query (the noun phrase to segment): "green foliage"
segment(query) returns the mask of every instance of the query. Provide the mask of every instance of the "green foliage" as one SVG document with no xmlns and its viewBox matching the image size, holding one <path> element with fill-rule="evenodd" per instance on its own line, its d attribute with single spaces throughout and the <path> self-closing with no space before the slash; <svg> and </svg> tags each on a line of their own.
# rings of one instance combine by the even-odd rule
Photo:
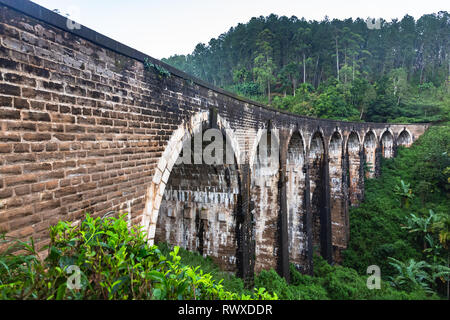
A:
<svg viewBox="0 0 450 320">
<path fill-rule="evenodd" d="M 394 194 L 395 194 L 401 197 L 401 206 L 407 208 L 409 207 L 410 202 L 409 202 L 413 197 L 412 189 L 410 188 L 410 184 L 406 183 L 402 180 L 401 180 L 399 185 L 396 185 L 394 189 Z"/>
<path fill-rule="evenodd" d="M 206 273 L 198 267 L 182 265 L 178 246 L 169 252 L 168 256 L 163 255 L 157 246 L 148 246 L 145 235 L 139 227 L 133 226 L 129 228 L 125 219 L 112 217 L 96 218 L 87 215 L 78 227 L 68 222 L 60 222 L 50 230 L 51 241 L 46 259 L 42 262 L 36 253 L 32 239 L 29 244 L 24 242 L 16 242 L 0 255 L 0 299 L 121 299 L 276 299 L 276 295 L 271 295 L 263 288 L 257 288 L 248 294 L 239 294 L 226 291 L 220 281 L 216 281 L 210 273 Z M 71 280 L 67 272 L 73 265 L 80 268 L 80 288 L 68 286 Z M 23 251 L 16 255 L 17 250 Z"/>
<path fill-rule="evenodd" d="M 425 261 L 416 261 L 412 259 L 405 263 L 389 256 L 390 264 L 397 270 L 397 274 L 393 277 L 390 277 L 390 281 L 394 287 L 404 290 L 408 290 L 410 291 L 416 288 L 421 288 L 430 293 L 434 293 L 433 287 L 435 287 L 435 283 L 437 279 L 444 278 L 448 279 L 450 275 L 450 268 L 436 264 L 430 264 Z"/>
<path fill-rule="evenodd" d="M 446 278 L 445 274 L 435 277 L 436 273 L 443 272 L 447 264 L 448 254 L 440 241 L 440 230 L 446 230 L 445 223 L 439 225 L 436 221 L 446 221 L 449 216 L 448 210 L 450 203 L 448 196 L 448 177 L 445 170 L 449 165 L 450 129 L 448 125 L 432 127 L 409 148 L 399 148 L 397 158 L 382 161 L 382 175 L 377 179 L 370 179 L 365 181 L 365 201 L 357 208 L 350 208 L 350 241 L 348 249 L 343 252 L 344 266 L 355 268 L 361 274 L 369 265 L 376 264 L 381 268 L 384 280 L 390 279 L 399 288 L 412 291 L 415 286 L 412 280 L 416 276 L 427 284 L 427 290 L 436 291 Z M 410 269 L 412 276 L 404 276 Z M 398 197 L 391 197 L 393 190 Z M 427 276 L 421 276 L 422 270 Z"/>
<path fill-rule="evenodd" d="M 172 75 L 171 74 L 167 69 L 160 65 L 152 63 L 148 58 L 145 58 L 144 63 L 144 65 L 145 69 L 150 70 L 154 70 L 154 71 L 158 76 L 160 79 L 164 78 L 168 78 Z"/>
<path fill-rule="evenodd" d="M 218 282 L 222 280 L 222 284 L 224 288 L 224 290 L 234 292 L 240 294 L 249 294 L 249 291 L 244 290 L 244 284 L 243 280 L 237 277 L 234 273 L 222 271 L 214 261 L 211 257 L 204 257 L 197 252 L 190 252 L 183 248 L 180 248 L 178 253 L 181 258 L 181 264 L 187 266 L 192 266 L 199 267 L 203 272 L 210 273 L 215 281 Z M 172 249 L 168 244 L 164 243 L 159 243 L 158 247 L 164 255 L 168 255 Z"/>
<path fill-rule="evenodd" d="M 255 17 L 246 23 L 241 23 L 205 44 L 199 43 L 191 54 L 173 56 L 163 61 L 208 82 L 260 102 L 270 102 L 273 95 L 275 107 L 303 115 L 357 121 L 410 123 L 421 122 L 448 121 L 450 113 L 450 88 L 448 62 L 442 57 L 448 57 L 450 50 L 448 35 L 450 31 L 450 19 L 447 10 L 424 15 L 417 20 L 408 15 L 391 22 L 384 21 L 380 29 L 369 30 L 363 19 L 357 19 L 309 21 L 295 17 L 278 16 L 274 15 Z M 299 83 L 311 85 L 315 90 L 312 96 L 297 97 Z M 260 90 L 256 95 L 252 87 L 242 83 L 258 83 Z"/>
</svg>

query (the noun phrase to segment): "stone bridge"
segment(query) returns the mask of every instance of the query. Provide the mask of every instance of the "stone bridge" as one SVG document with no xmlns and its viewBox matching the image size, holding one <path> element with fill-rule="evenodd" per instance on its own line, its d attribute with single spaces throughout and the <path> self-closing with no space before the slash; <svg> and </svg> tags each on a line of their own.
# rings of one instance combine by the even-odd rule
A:
<svg viewBox="0 0 450 320">
<path fill-rule="evenodd" d="M 247 279 L 260 270 L 274 268 L 288 278 L 290 262 L 304 272 L 312 272 L 312 255 L 315 250 L 330 261 L 339 261 L 340 251 L 346 247 L 349 237 L 349 206 L 357 205 L 364 198 L 364 179 L 379 175 L 380 159 L 394 156 L 398 146 L 408 146 L 426 130 L 427 125 L 367 123 L 357 123 L 309 118 L 273 109 L 214 87 L 83 26 L 79 26 L 59 15 L 28 1 L 0 0 L 0 228 L 10 236 L 24 239 L 33 236 L 39 248 L 48 243 L 48 227 L 60 220 L 79 221 L 86 212 L 101 216 L 111 211 L 127 214 L 129 222 L 143 226 L 151 242 L 163 241 L 211 256 L 226 270 L 232 271 Z M 192 164 L 176 161 L 186 146 L 209 128 L 218 129 L 221 135 L 213 140 L 223 140 L 231 147 L 232 163 Z M 267 161 L 258 153 L 261 139 L 277 147 L 277 161 Z"/>
</svg>

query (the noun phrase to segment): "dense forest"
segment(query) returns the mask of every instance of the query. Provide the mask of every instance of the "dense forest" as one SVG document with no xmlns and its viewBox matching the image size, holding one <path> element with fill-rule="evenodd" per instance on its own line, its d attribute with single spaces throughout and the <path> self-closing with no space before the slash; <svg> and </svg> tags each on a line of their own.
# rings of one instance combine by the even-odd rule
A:
<svg viewBox="0 0 450 320">
<path fill-rule="evenodd" d="M 246 97 L 268 104 L 274 107 L 309 116 L 357 121 L 388 122 L 423 122 L 448 120 L 450 100 L 449 82 L 450 66 L 450 14 L 444 10 L 438 13 L 424 15 L 417 20 L 408 15 L 388 22 L 382 19 L 372 22 L 361 19 L 331 20 L 326 17 L 321 21 L 309 21 L 295 17 L 278 16 L 274 14 L 252 18 L 249 22 L 239 24 L 217 38 L 211 39 L 208 44 L 199 43 L 191 54 L 171 56 L 163 61 L 212 84 Z"/>
</svg>

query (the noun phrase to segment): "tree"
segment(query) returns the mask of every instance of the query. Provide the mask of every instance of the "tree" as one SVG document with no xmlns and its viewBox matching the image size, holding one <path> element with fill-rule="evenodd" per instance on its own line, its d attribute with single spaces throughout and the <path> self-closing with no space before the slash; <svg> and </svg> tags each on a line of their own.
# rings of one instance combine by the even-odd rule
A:
<svg viewBox="0 0 450 320">
<path fill-rule="evenodd" d="M 306 71 L 306 67 L 307 63 L 311 61 L 309 57 L 310 52 L 311 48 L 311 37 L 312 33 L 310 28 L 306 28 L 300 27 L 297 31 L 294 36 L 294 42 L 296 43 L 295 47 L 295 51 L 299 54 L 300 54 L 302 58 L 303 74 L 303 83 L 306 83 L 307 76 Z"/>
<path fill-rule="evenodd" d="M 393 95 L 397 100 L 397 105 L 401 104 L 400 103 L 400 99 L 404 98 L 408 89 L 407 76 L 406 70 L 403 68 L 396 68 L 398 69 L 393 69 L 389 74 L 389 78 L 392 83 L 392 87 Z"/>
<path fill-rule="evenodd" d="M 275 67 L 273 60 L 273 50 L 270 44 L 273 39 L 273 33 L 269 30 L 265 28 L 258 36 L 256 46 L 257 44 L 257 49 L 256 56 L 254 60 L 254 66 L 253 71 L 256 76 L 257 82 L 261 84 L 262 87 L 266 86 L 267 90 L 266 92 L 270 105 L 271 101 L 271 85 L 276 79 L 274 75 Z"/>
</svg>

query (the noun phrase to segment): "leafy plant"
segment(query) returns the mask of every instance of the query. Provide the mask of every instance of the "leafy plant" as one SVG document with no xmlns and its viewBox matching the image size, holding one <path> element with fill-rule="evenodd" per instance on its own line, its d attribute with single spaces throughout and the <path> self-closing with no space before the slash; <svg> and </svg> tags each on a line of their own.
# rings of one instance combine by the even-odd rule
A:
<svg viewBox="0 0 450 320">
<path fill-rule="evenodd" d="M 148 58 L 145 58 L 144 61 L 144 65 L 145 69 L 150 70 L 154 70 L 160 79 L 164 78 L 168 78 L 172 75 L 171 74 L 167 69 L 160 65 L 152 63 Z"/>
<path fill-rule="evenodd" d="M 94 218 L 87 214 L 85 219 L 78 225 L 62 221 L 50 229 L 50 243 L 47 257 L 41 261 L 31 238 L 29 243 L 3 238 L 10 245 L 7 251 L 0 254 L 0 298 L 5 299 L 137 299 L 277 299 L 277 296 L 269 293 L 263 288 L 257 288 L 249 294 L 239 294 L 224 290 L 221 281 L 213 280 L 211 274 L 205 273 L 198 267 L 182 265 L 178 247 L 174 247 L 167 258 L 156 246 L 149 246 L 144 232 L 137 226 L 128 227 L 126 219 L 110 217 Z M 80 287 L 71 286 L 71 276 L 68 272 L 74 265 L 80 269 Z"/>
<path fill-rule="evenodd" d="M 424 289 L 428 292 L 432 292 L 429 284 L 432 280 L 431 276 L 427 273 L 425 269 L 430 267 L 430 265 L 424 261 L 420 261 L 416 262 L 414 259 L 410 259 L 407 263 L 402 262 L 394 258 L 389 257 L 390 263 L 399 273 L 394 277 L 390 277 L 391 283 L 394 286 L 400 289 L 404 289 L 411 290 L 416 287 L 420 287 Z"/>
<path fill-rule="evenodd" d="M 412 189 L 410 188 L 410 184 L 406 183 L 402 180 L 401 179 L 400 184 L 401 185 L 396 185 L 393 192 L 401 197 L 401 203 L 402 207 L 409 208 L 410 202 L 409 202 L 413 197 Z"/>
</svg>

